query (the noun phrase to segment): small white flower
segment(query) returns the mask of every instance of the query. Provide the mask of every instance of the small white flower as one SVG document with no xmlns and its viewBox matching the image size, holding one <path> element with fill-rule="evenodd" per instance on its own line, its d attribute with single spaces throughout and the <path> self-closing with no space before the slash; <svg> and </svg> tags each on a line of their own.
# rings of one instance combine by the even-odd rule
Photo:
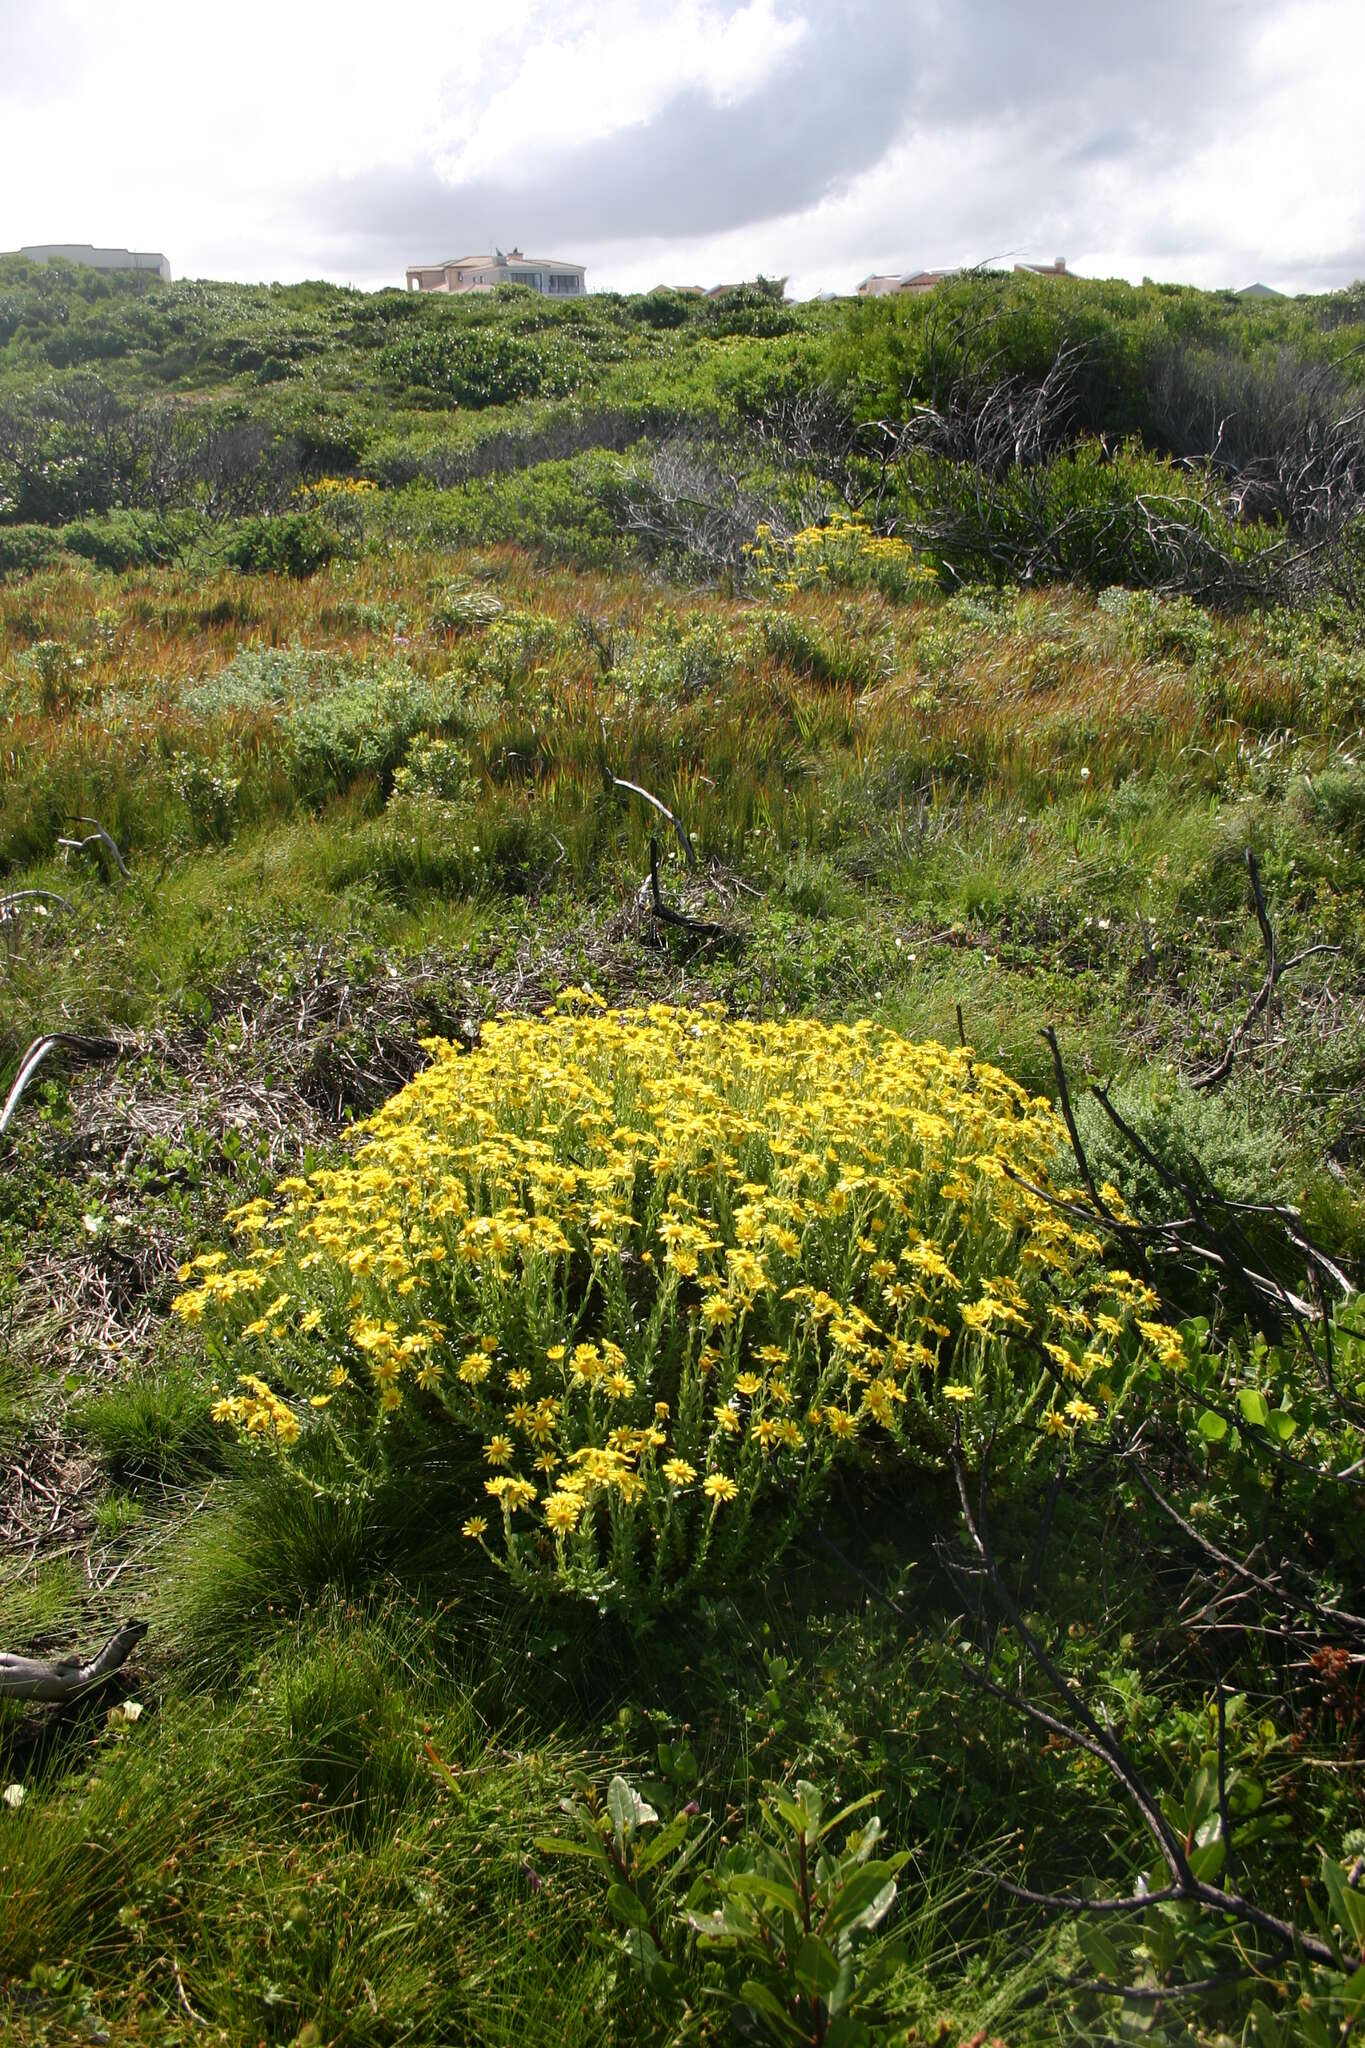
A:
<svg viewBox="0 0 1365 2048">
<path fill-rule="evenodd" d="M 1084 781 L 1090 779 L 1090 771 L 1088 767 L 1082 767 L 1080 770 L 1080 779 Z"/>
<path fill-rule="evenodd" d="M 25 1787 L 21 1784 L 16 1782 L 9 1785 L 4 1789 L 3 1796 L 4 1803 L 13 1810 L 17 1810 L 23 1803 L 26 1796 Z"/>
<path fill-rule="evenodd" d="M 143 1704 L 134 1700 L 124 1702 L 122 1710 L 125 1721 L 135 1723 L 142 1715 L 145 1710 Z"/>
</svg>

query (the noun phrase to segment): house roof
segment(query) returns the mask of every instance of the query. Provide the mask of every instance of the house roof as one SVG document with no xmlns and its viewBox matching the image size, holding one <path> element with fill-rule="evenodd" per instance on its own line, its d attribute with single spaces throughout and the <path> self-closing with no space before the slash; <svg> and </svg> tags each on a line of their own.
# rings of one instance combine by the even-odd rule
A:
<svg viewBox="0 0 1365 2048">
<path fill-rule="evenodd" d="M 517 250 L 506 252 L 486 252 L 446 259 L 440 264 L 412 266 L 433 269 L 496 267 L 514 263 L 532 267 L 571 270 L 583 270 L 585 265 L 558 258 L 528 256 Z"/>
</svg>

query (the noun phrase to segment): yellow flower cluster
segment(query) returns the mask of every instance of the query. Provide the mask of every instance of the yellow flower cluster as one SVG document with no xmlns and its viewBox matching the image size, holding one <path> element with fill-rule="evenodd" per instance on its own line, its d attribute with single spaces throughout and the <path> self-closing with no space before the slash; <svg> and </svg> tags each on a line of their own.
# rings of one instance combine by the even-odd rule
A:
<svg viewBox="0 0 1365 2048">
<path fill-rule="evenodd" d="M 270 1346 L 316 1417 L 302 1440 L 330 1431 L 353 1447 L 368 1429 L 454 1423 L 485 1474 L 470 1483 L 501 1529 L 496 1556 L 512 1573 L 656 1599 L 753 1547 L 785 1541 L 838 1458 L 880 1438 L 934 1461 L 966 1412 L 1067 1431 L 1096 1422 L 1136 1364 L 1174 1359 L 1180 1338 L 1151 1318 L 1155 1298 L 1137 1280 L 1102 1266 L 1100 1241 L 1047 1197 L 1062 1137 L 1053 1110 L 964 1049 L 912 1043 L 870 1024 L 751 1023 L 660 1005 L 611 1013 L 586 992 L 570 992 L 549 1015 L 491 1023 L 474 1053 L 432 1041 L 429 1067 L 360 1129 L 355 1157 L 236 1211 L 235 1227 L 252 1249 L 241 1265 L 209 1252 L 187 1265 L 177 1312 Z M 282 1445 L 296 1439 L 255 1377 L 215 1412 Z M 464 1533 L 489 1548 L 486 1515 L 470 1514 Z"/>
<path fill-rule="evenodd" d="M 752 580 L 778 594 L 823 588 L 880 589 L 886 596 L 902 600 L 936 587 L 936 572 L 917 558 L 910 544 L 893 536 L 877 535 L 860 514 L 838 511 L 825 524 L 802 529 L 789 540 L 780 539 L 766 523 L 757 526 L 754 542 L 746 546 Z"/>
<path fill-rule="evenodd" d="M 299 486 L 298 495 L 315 502 L 323 502 L 368 496 L 376 492 L 379 486 L 371 479 L 334 476 L 322 478 Z"/>
<path fill-rule="evenodd" d="M 297 1441 L 300 1434 L 300 1423 L 292 1408 L 258 1376 L 248 1374 L 241 1380 L 244 1392 L 220 1399 L 211 1407 L 213 1421 L 234 1424 L 250 1436 L 269 1435 L 278 1445 L 287 1447 Z"/>
</svg>

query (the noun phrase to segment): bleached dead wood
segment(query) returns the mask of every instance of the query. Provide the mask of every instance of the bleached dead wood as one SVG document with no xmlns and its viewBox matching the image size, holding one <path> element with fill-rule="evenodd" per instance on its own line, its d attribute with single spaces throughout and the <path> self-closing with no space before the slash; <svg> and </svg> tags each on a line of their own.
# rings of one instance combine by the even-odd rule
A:
<svg viewBox="0 0 1365 2048">
<path fill-rule="evenodd" d="M 148 1623 L 131 1619 L 120 1626 L 93 1657 L 82 1659 L 76 1652 L 51 1661 L 0 1653 L 0 1697 L 46 1702 L 62 1702 L 89 1692 L 120 1669 L 147 1631 Z"/>
</svg>

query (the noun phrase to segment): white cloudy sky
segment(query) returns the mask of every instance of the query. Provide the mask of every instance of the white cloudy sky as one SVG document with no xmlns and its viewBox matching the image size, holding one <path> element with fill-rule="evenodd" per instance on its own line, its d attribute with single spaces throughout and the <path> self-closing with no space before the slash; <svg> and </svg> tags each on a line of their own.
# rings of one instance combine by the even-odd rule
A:
<svg viewBox="0 0 1365 2048">
<path fill-rule="evenodd" d="M 500 243 L 588 263 L 590 284 L 623 288 L 785 273 L 795 294 L 849 289 L 869 270 L 1054 257 L 1085 273 L 1322 290 L 1365 274 L 1365 0 L 382 0 L 240 0 L 212 9 L 193 0 L 0 0 L 0 249 L 48 239 L 108 242 L 164 250 L 176 275 L 401 283 L 403 267 Z"/>
</svg>

